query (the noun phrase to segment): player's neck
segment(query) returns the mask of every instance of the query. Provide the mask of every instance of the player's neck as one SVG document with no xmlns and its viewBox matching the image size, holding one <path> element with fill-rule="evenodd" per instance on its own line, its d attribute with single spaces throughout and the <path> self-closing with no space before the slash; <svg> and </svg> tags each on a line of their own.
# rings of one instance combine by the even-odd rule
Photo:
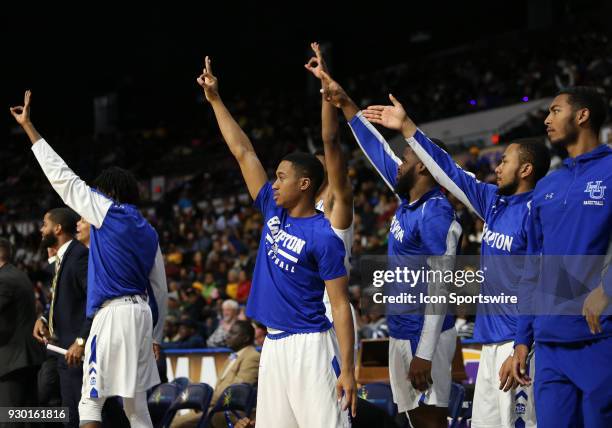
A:
<svg viewBox="0 0 612 428">
<path fill-rule="evenodd" d="M 576 140 L 572 143 L 567 145 L 566 147 L 569 157 L 574 158 L 581 155 L 589 152 L 595 149 L 600 143 L 598 137 L 595 133 L 591 132 L 581 132 Z"/>
<path fill-rule="evenodd" d="M 530 182 L 520 180 L 516 190 L 512 195 L 512 196 L 521 194 L 527 192 L 531 191 L 533 190 L 535 186 Z"/>
<path fill-rule="evenodd" d="M 409 192 L 409 202 L 411 203 L 416 201 L 422 197 L 425 194 L 433 189 L 437 185 L 428 180 L 422 179 L 424 180 L 418 180 Z"/>
<path fill-rule="evenodd" d="M 287 208 L 287 212 L 289 216 L 296 218 L 305 217 L 310 217 L 316 215 L 315 202 L 312 198 L 305 198 L 299 201 L 298 201 L 296 205 L 290 208 Z"/>
</svg>

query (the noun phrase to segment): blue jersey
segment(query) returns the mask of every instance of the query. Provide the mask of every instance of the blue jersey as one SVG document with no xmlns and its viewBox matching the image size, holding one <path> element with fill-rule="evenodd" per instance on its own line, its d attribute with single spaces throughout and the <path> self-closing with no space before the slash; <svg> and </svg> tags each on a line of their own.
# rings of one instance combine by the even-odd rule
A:
<svg viewBox="0 0 612 428">
<path fill-rule="evenodd" d="M 497 186 L 480 182 L 470 173 L 465 171 L 457 165 L 449 154 L 435 144 L 418 129 L 413 138 L 406 140 L 438 182 L 454 195 L 465 205 L 485 222 L 483 232 L 481 251 L 481 269 L 485 273 L 480 292 L 483 296 L 507 295 L 519 296 L 518 286 L 523 270 L 523 257 L 514 257 L 505 259 L 501 256 L 509 255 L 522 256 L 526 254 L 527 244 L 527 233 L 526 229 L 528 204 L 532 196 L 532 191 L 510 196 L 499 196 Z M 479 304 L 473 338 L 482 343 L 496 343 L 513 340 L 516 333 L 518 306 L 509 304 Z"/>
<path fill-rule="evenodd" d="M 159 247 L 157 233 L 135 206 L 117 203 L 104 195 L 91 188 L 75 174 L 42 138 L 32 146 L 32 150 L 51 184 L 65 203 L 91 224 L 90 239 L 90 251 L 88 268 L 87 317 L 93 317 L 104 302 L 118 297 L 132 295 L 146 295 L 153 314 L 153 339 L 160 344 L 163 338 L 163 326 L 167 309 L 167 289 L 163 257 Z"/>
<path fill-rule="evenodd" d="M 517 334 L 516 343 L 531 345 L 534 339 L 541 342 L 581 342 L 612 336 L 612 316 L 604 315 L 599 319 L 603 332 L 595 335 L 590 333 L 586 319 L 580 315 L 583 302 L 589 291 L 603 283 L 605 293 L 612 297 L 612 269 L 607 269 L 610 261 L 612 228 L 612 205 L 607 197 L 608 190 L 612 189 L 612 149 L 605 145 L 601 145 L 592 151 L 576 157 L 565 159 L 561 168 L 540 180 L 535 189 L 528 222 L 529 254 L 542 255 L 544 262 L 532 269 L 526 269 L 521 284 L 528 290 L 541 290 L 545 300 L 562 297 L 563 303 L 538 300 L 537 305 L 565 315 L 542 315 L 521 317 Z M 572 255 L 584 257 L 553 257 L 556 255 Z M 562 305 L 574 305 L 568 310 L 563 310 Z M 552 269 L 557 263 L 564 263 L 560 268 Z"/>
<path fill-rule="evenodd" d="M 402 198 L 391 223 L 388 244 L 388 254 L 391 265 L 405 260 L 414 265 L 409 267 L 419 269 L 419 256 L 427 256 L 456 255 L 462 228 L 455 219 L 454 210 L 438 186 L 411 203 Z M 396 184 L 398 168 L 401 162 L 384 139 L 369 122 L 359 112 L 349 123 L 355 137 L 362 150 L 386 183 L 393 192 Z M 425 319 L 424 315 L 397 315 L 389 314 L 387 318 L 390 336 L 397 339 L 405 339 L 415 343 L 421 338 Z M 442 322 L 442 332 L 454 326 L 454 316 L 445 316 Z"/>
<path fill-rule="evenodd" d="M 333 231 L 329 222 L 321 212 L 306 218 L 288 216 L 287 210 L 277 205 L 273 199 L 273 190 L 270 183 L 266 183 L 261 189 L 254 203 L 255 207 L 263 213 L 264 223 L 246 313 L 249 317 L 257 320 L 268 327 L 290 333 L 305 333 L 322 332 L 331 328 L 331 324 L 325 315 L 323 300 L 325 285 L 324 281 L 336 279 L 347 275 L 344 264 L 345 250 L 342 242 Z"/>
<path fill-rule="evenodd" d="M 92 227 L 90 235 L 90 252 L 88 272 L 87 316 L 92 317 L 105 301 L 125 295 L 148 295 L 152 292 L 149 280 L 149 275 L 153 267 L 158 246 L 158 237 L 156 232 L 135 206 L 124 204 L 118 204 L 109 200 L 112 204 L 108 210 L 100 227 Z M 157 317 L 157 305 L 152 307 L 155 321 Z"/>
</svg>

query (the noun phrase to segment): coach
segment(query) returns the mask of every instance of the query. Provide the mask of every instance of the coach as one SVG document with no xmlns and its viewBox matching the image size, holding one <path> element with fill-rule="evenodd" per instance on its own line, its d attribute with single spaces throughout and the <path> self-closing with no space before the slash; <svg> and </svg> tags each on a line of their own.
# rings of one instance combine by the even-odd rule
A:
<svg viewBox="0 0 612 428">
<path fill-rule="evenodd" d="M 33 333 L 34 337 L 42 343 L 51 342 L 68 351 L 64 358 L 58 358 L 57 366 L 60 382 L 62 405 L 69 407 L 70 422 L 66 426 L 79 427 L 78 404 L 80 399 L 83 375 L 82 364 L 85 343 L 92 323 L 85 316 L 87 289 L 87 275 L 88 251 L 86 247 L 75 239 L 77 216 L 73 211 L 67 208 L 55 208 L 45 214 L 41 229 L 42 239 L 41 246 L 58 251 L 53 266 L 54 275 L 51 286 L 51 304 L 47 314 L 36 321 Z"/>
</svg>

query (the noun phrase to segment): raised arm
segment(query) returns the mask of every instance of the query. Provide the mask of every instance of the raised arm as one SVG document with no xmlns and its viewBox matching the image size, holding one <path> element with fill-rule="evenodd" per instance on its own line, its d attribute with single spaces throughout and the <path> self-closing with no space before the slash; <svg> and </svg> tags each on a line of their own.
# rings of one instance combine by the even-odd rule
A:
<svg viewBox="0 0 612 428">
<path fill-rule="evenodd" d="M 100 228 L 108 211 L 112 204 L 110 199 L 94 191 L 70 169 L 63 160 L 39 134 L 32 123 L 30 117 L 30 106 L 31 92 L 27 90 L 24 97 L 24 105 L 10 108 L 11 113 L 19 125 L 24 129 L 32 144 L 32 150 L 35 156 L 53 188 L 67 205 L 73 209 L 96 228 Z"/>
<path fill-rule="evenodd" d="M 218 79 L 212 74 L 211 61 L 208 55 L 205 59 L 205 67 L 202 73 L 197 79 L 198 84 L 204 89 L 204 93 L 207 100 L 212 106 L 219 128 L 226 143 L 239 164 L 250 194 L 255 200 L 259 192 L 268 179 L 265 171 L 255 152 L 252 144 L 248 137 L 240 127 L 226 107 L 221 99 L 218 89 Z"/>
<path fill-rule="evenodd" d="M 339 229 L 347 229 L 353 223 L 353 194 L 351 184 L 349 179 L 346 159 L 343 155 L 338 136 L 339 132 L 339 124 L 335 106 L 326 100 L 322 93 L 322 138 L 324 145 L 325 162 L 330 192 L 329 207 L 326 200 L 326 208 L 330 210 L 328 216 L 333 227 Z M 311 47 L 316 55 L 304 66 L 318 78 L 321 79 L 320 71 L 327 72 L 327 68 L 321 53 L 319 43 L 312 43 Z"/>
<path fill-rule="evenodd" d="M 384 138 L 364 117 L 357 106 L 350 98 L 339 84 L 331 79 L 326 72 L 320 71 L 324 87 L 324 98 L 335 106 L 341 108 L 348 123 L 358 144 L 368 159 L 391 190 L 394 191 L 397 178 L 398 167 L 402 162 L 395 154 Z"/>
<path fill-rule="evenodd" d="M 483 183 L 477 180 L 473 174 L 464 170 L 456 164 L 450 155 L 434 143 L 420 130 L 416 126 L 406 113 L 403 107 L 393 96 L 389 95 L 392 106 L 369 106 L 363 113 L 364 117 L 373 123 L 401 132 L 408 143 L 439 184 L 443 186 L 483 220 L 488 207 L 492 204 L 496 197 L 497 187 L 492 185 Z"/>
</svg>

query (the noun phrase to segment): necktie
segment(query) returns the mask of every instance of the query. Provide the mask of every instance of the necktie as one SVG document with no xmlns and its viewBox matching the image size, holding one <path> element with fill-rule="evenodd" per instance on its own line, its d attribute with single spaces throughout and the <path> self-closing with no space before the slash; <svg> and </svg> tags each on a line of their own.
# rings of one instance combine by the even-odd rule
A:
<svg viewBox="0 0 612 428">
<path fill-rule="evenodd" d="M 49 332 L 52 338 L 54 334 L 53 319 L 54 305 L 55 301 L 57 284 L 58 279 L 61 265 L 61 259 L 57 256 L 55 264 L 55 274 L 52 281 L 51 292 L 52 292 L 51 299 L 51 303 L 49 315 Z"/>
</svg>

